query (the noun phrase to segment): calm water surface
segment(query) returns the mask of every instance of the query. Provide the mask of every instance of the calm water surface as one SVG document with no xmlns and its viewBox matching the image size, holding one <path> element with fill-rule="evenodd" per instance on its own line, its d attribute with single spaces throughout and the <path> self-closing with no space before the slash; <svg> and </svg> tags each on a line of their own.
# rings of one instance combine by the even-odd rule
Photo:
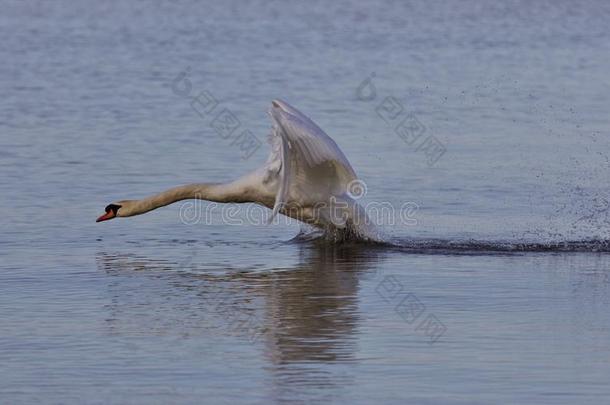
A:
<svg viewBox="0 0 610 405">
<path fill-rule="evenodd" d="M 504 403 L 600 404 L 610 401 L 610 351 L 610 228 L 609 203 L 610 7 L 600 0 L 576 7 L 569 2 L 508 2 L 503 6 L 471 1 L 454 4 L 392 1 L 367 6 L 355 1 L 291 4 L 284 2 L 189 2 L 155 6 L 142 2 L 4 2 L 0 19 L 0 213 L 0 403 L 363 403 L 481 404 Z M 96 224 L 94 220 L 112 200 L 141 197 L 183 183 L 229 180 L 259 166 L 266 159 L 269 120 L 264 113 L 273 98 L 285 98 L 319 123 L 339 144 L 368 188 L 364 202 L 417 203 L 416 224 L 382 223 L 388 246 L 330 245 L 320 241 L 292 240 L 300 228 L 295 224 L 230 224 L 215 210 L 207 222 L 188 225 L 180 220 L 181 203 L 141 217 Z M 190 107 L 190 97 L 207 90 L 264 144 L 247 159 L 231 140 L 222 138 Z M 448 150 L 431 168 L 424 153 L 403 141 L 376 111 L 386 97 L 392 97 Z M 188 97 L 176 93 L 171 84 L 184 71 L 192 87 Z M 369 77 L 375 95 L 363 100 L 356 90 Z"/>
</svg>

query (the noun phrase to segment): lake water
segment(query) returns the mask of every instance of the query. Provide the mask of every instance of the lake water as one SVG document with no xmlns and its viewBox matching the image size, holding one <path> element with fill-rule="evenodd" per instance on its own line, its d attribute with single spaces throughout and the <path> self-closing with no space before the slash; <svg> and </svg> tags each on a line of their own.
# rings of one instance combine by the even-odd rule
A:
<svg viewBox="0 0 610 405">
<path fill-rule="evenodd" d="M 609 204 L 610 6 L 599 0 L 585 3 L 512 1 L 498 6 L 483 1 L 441 2 L 382 2 L 366 5 L 355 2 L 182 2 L 164 5 L 139 2 L 3 2 L 0 23 L 0 226 L 0 403 L 240 403 L 600 404 L 610 399 L 610 216 Z M 381 218 L 387 245 L 332 245 L 321 241 L 293 240 L 300 227 L 294 223 L 260 224 L 241 209 L 227 219 L 225 211 L 212 211 L 205 221 L 185 222 L 181 203 L 135 218 L 94 223 L 107 203 L 126 198 L 139 198 L 184 183 L 230 180 L 261 165 L 266 160 L 270 121 L 265 113 L 274 98 L 283 98 L 310 116 L 336 140 L 368 188 L 362 202 L 411 207 L 408 222 Z M 240 121 L 239 132 L 247 130 L 263 144 L 254 150 L 213 130 L 212 115 L 200 116 L 191 106 L 192 96 L 210 95 Z M 446 152 L 435 162 L 419 141 L 427 138 Z M 188 86 L 178 87 L 176 78 L 188 79 Z M 410 125 L 406 132 L 396 129 L 401 121 Z"/>
</svg>

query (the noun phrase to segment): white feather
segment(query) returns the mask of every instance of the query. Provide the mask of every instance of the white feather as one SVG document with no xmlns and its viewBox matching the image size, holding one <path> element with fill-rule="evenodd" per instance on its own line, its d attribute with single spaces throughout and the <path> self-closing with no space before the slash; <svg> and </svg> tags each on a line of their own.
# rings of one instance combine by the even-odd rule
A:
<svg viewBox="0 0 610 405">
<path fill-rule="evenodd" d="M 298 201 L 305 206 L 320 201 L 327 201 L 330 195 L 340 196 L 346 192 L 349 182 L 357 178 L 354 170 L 343 153 L 332 139 L 310 119 L 295 108 L 280 100 L 274 100 L 269 112 L 273 122 L 271 141 L 272 151 L 268 161 L 268 168 L 277 170 L 277 160 L 280 160 L 278 187 L 272 214 L 270 221 L 274 218 L 284 205 L 291 201 Z"/>
</svg>

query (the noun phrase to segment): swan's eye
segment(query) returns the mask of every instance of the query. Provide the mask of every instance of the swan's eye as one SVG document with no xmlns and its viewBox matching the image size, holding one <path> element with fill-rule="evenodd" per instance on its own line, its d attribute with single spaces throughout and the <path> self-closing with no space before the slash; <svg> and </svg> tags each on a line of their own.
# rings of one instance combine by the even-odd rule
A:
<svg viewBox="0 0 610 405">
<path fill-rule="evenodd" d="M 122 206 L 114 204 L 108 204 L 110 205 L 106 206 L 105 211 L 107 213 L 111 212 L 112 211 L 115 216 L 119 208 Z"/>
</svg>

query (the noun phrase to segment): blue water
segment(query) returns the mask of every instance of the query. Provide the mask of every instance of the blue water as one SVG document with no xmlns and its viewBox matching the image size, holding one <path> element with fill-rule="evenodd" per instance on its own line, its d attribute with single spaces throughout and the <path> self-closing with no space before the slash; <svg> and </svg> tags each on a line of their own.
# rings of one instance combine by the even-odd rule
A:
<svg viewBox="0 0 610 405">
<path fill-rule="evenodd" d="M 163 5 L 140 2 L 3 2 L 0 14 L 0 245 L 0 403 L 364 403 L 486 404 L 499 403 L 598 404 L 608 402 L 610 367 L 610 228 L 609 203 L 610 7 L 604 2 L 506 2 L 502 5 L 470 0 L 457 3 L 388 1 L 367 5 L 356 1 L 318 2 L 183 2 Z M 380 225 L 388 246 L 329 245 L 321 241 L 293 240 L 300 227 L 293 222 L 263 225 L 237 210 L 238 226 L 215 211 L 205 223 L 185 224 L 179 203 L 139 217 L 94 223 L 108 202 L 143 197 L 181 183 L 230 180 L 261 165 L 266 160 L 270 119 L 264 114 L 273 98 L 283 98 L 313 118 L 338 143 L 368 188 L 362 203 L 414 204 L 413 223 L 384 219 Z M 263 144 L 248 156 L 232 138 L 223 138 L 191 106 L 191 98 L 206 91 Z M 419 128 L 410 134 L 437 141 L 446 151 L 432 164 L 424 149 L 401 138 L 395 127 L 406 117 Z M 389 121 L 380 106 L 390 99 L 396 119 Z M 184 71 L 190 88 L 176 87 L 176 78 Z"/>
</svg>

